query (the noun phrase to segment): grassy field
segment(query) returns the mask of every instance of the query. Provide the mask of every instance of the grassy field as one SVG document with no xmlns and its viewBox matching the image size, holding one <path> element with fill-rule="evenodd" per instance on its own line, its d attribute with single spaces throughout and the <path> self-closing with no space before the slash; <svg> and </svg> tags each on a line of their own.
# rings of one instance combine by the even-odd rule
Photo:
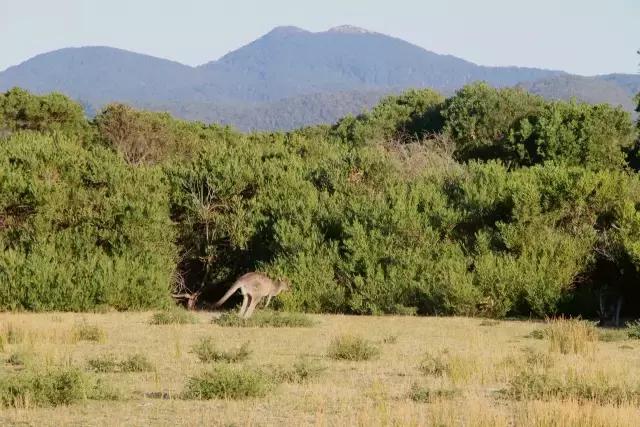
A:
<svg viewBox="0 0 640 427">
<path fill-rule="evenodd" d="M 357 425 L 566 426 L 635 426 L 640 421 L 640 341 L 629 339 L 623 331 L 598 331 L 581 323 L 561 322 L 494 321 L 464 318 L 310 316 L 314 324 L 306 327 L 239 327 L 229 316 L 223 324 L 212 323 L 213 313 L 196 313 L 196 323 L 175 324 L 173 316 L 155 316 L 151 313 L 116 313 L 94 314 L 47 313 L 39 314 L 0 313 L 0 425 Z M 31 378 L 20 383 L 38 389 L 47 373 L 70 370 L 79 376 L 80 393 L 57 404 L 17 393 L 11 378 Z M 76 383 L 64 376 L 47 396 L 54 395 Z M 106 388 L 108 392 L 88 393 L 87 380 Z"/>
</svg>

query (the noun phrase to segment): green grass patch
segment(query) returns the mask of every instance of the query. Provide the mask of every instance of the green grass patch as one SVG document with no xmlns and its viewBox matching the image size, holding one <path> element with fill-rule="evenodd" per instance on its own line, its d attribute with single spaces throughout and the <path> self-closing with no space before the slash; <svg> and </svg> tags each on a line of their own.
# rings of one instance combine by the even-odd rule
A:
<svg viewBox="0 0 640 427">
<path fill-rule="evenodd" d="M 359 336 L 351 335 L 342 335 L 334 338 L 330 343 L 327 354 L 330 358 L 338 360 L 359 361 L 366 361 L 378 357 L 380 353 L 380 349 L 372 342 Z"/>
<path fill-rule="evenodd" d="M 591 402 L 601 405 L 621 405 L 625 404 L 636 405 L 640 404 L 640 387 L 622 382 L 616 382 L 605 373 L 587 376 L 574 371 L 570 371 L 563 375 L 553 374 L 551 372 L 525 368 L 510 379 L 508 388 L 505 392 L 506 396 L 515 400 L 574 400 L 582 403 Z"/>
<path fill-rule="evenodd" d="M 270 375 L 260 370 L 251 370 L 244 367 L 233 367 L 229 365 L 218 365 L 213 369 L 189 378 L 182 394 L 182 399 L 195 399 L 199 400 L 220 399 L 242 399 L 264 397 L 275 385 Z"/>
<path fill-rule="evenodd" d="M 117 372 L 119 365 L 116 358 L 113 354 L 108 354 L 106 355 L 102 355 L 95 358 L 90 359 L 87 361 L 88 369 L 97 372 L 102 373 L 106 373 Z"/>
<path fill-rule="evenodd" d="M 97 325 L 91 324 L 84 322 L 75 324 L 72 330 L 72 337 L 75 342 L 83 341 L 94 342 L 104 342 L 106 339 L 106 334 L 102 328 Z"/>
<path fill-rule="evenodd" d="M 150 324 L 155 325 L 184 324 L 193 324 L 198 323 L 197 317 L 192 313 L 184 309 L 177 307 L 168 310 L 157 312 L 153 314 L 150 320 Z"/>
<path fill-rule="evenodd" d="M 94 379 L 77 368 L 59 368 L 53 370 L 41 372 L 33 372 L 23 371 L 0 378 L 0 406 L 5 407 L 23 408 L 68 405 L 89 399 L 98 400 L 113 400 L 118 399 L 120 395 L 99 381 Z"/>
<path fill-rule="evenodd" d="M 461 395 L 461 392 L 457 389 L 436 389 L 424 386 L 414 383 L 409 391 L 408 396 L 410 399 L 416 402 L 431 403 L 438 400 L 449 400 Z"/>
<path fill-rule="evenodd" d="M 145 355 L 139 353 L 135 353 L 119 361 L 117 359 L 113 354 L 102 355 L 96 358 L 90 359 L 87 362 L 88 369 L 95 372 L 104 373 L 110 373 L 121 372 L 125 373 L 146 372 L 154 371 L 154 366 Z"/>
<path fill-rule="evenodd" d="M 192 351 L 202 363 L 217 362 L 226 362 L 231 363 L 240 362 L 246 360 L 251 353 L 248 342 L 235 349 L 227 350 L 220 350 L 215 344 L 214 340 L 210 337 L 206 337 L 201 339 L 198 344 L 192 347 Z"/>
<path fill-rule="evenodd" d="M 640 320 L 637 320 L 632 322 L 628 322 L 626 325 L 626 331 L 628 338 L 633 339 L 640 339 Z"/>
<path fill-rule="evenodd" d="M 318 361 L 305 358 L 299 358 L 294 364 L 289 367 L 284 367 L 280 366 L 271 369 L 271 375 L 276 383 L 286 382 L 287 383 L 303 383 L 311 381 L 321 376 L 325 372 L 327 368 Z"/>
<path fill-rule="evenodd" d="M 145 355 L 138 353 L 129 356 L 123 360 L 119 363 L 119 367 L 121 371 L 126 373 L 145 372 L 149 372 L 154 370 L 154 366 L 148 359 Z"/>
<path fill-rule="evenodd" d="M 243 319 L 233 312 L 227 312 L 222 314 L 219 318 L 213 319 L 213 323 L 225 327 L 312 327 L 317 323 L 307 315 L 300 313 L 279 312 L 268 310 L 261 310 L 254 313 L 253 316 L 247 319 Z"/>
</svg>

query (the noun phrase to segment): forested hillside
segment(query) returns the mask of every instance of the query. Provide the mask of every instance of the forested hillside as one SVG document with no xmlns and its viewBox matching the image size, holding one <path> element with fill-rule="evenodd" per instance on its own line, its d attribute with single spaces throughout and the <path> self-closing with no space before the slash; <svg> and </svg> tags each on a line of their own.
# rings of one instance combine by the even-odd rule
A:
<svg viewBox="0 0 640 427">
<path fill-rule="evenodd" d="M 236 276 L 251 269 L 289 278 L 294 288 L 278 301 L 283 309 L 315 312 L 368 313 L 470 314 L 497 317 L 573 313 L 589 317 L 621 299 L 623 316 L 638 315 L 640 296 L 640 181 L 638 177 L 638 127 L 624 109 L 607 105 L 547 100 L 518 89 L 471 84 L 447 98 L 431 90 L 414 90 L 384 99 L 367 114 L 342 118 L 333 125 L 302 128 L 289 132 L 241 133 L 229 128 L 175 119 L 167 114 L 136 110 L 122 104 L 110 104 L 87 121 L 80 105 L 59 94 L 37 96 L 16 88 L 0 97 L 0 309 L 51 310 L 85 310 L 105 306 L 126 310 L 171 305 L 171 293 L 189 295 L 200 305 L 221 293 Z"/>
</svg>

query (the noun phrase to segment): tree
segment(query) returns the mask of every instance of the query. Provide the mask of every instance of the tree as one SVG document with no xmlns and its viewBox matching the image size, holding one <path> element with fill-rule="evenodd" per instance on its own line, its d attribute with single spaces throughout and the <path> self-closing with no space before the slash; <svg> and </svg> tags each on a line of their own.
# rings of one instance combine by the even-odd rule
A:
<svg viewBox="0 0 640 427">
<path fill-rule="evenodd" d="M 52 93 L 41 96 L 34 95 L 22 89 L 16 87 L 0 95 L 0 133 L 11 133 L 22 130 L 31 130 L 41 132 L 50 132 L 57 131 L 62 132 L 68 136 L 83 138 L 87 136 L 90 128 L 81 106 L 60 93 Z"/>
</svg>

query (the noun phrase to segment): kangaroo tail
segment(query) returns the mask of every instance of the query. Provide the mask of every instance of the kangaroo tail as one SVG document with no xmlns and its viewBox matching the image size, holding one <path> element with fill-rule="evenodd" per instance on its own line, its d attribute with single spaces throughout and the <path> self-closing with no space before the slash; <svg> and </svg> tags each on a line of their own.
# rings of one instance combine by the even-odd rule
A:
<svg viewBox="0 0 640 427">
<path fill-rule="evenodd" d="M 217 301 L 214 305 L 215 308 L 219 307 L 228 299 L 241 287 L 241 283 L 236 282 L 224 295 L 221 299 Z"/>
</svg>

